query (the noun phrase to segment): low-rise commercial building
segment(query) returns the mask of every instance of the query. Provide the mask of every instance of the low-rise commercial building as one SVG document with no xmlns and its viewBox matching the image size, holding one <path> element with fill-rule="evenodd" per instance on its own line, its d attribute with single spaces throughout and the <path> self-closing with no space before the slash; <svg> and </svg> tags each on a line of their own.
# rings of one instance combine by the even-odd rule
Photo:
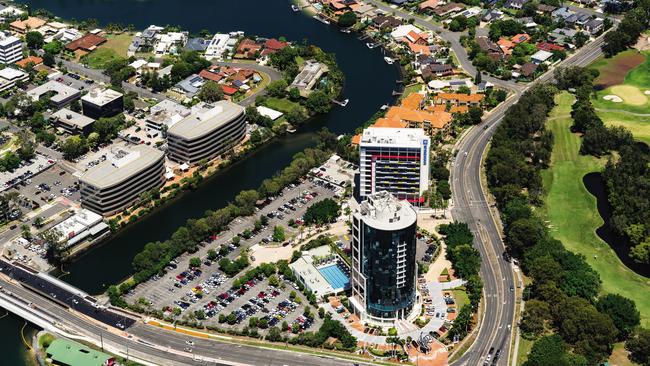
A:
<svg viewBox="0 0 650 366">
<path fill-rule="evenodd" d="M 122 112 L 124 108 L 123 94 L 111 89 L 103 89 L 95 88 L 81 98 L 83 114 L 89 117 L 96 119 L 104 117 L 112 117 Z"/>
<path fill-rule="evenodd" d="M 50 102 L 56 107 L 59 108 L 75 100 L 81 96 L 81 91 L 77 89 L 54 80 L 51 80 L 27 92 L 27 95 L 32 98 L 33 101 L 37 101 L 44 97 L 49 97 Z"/>
<path fill-rule="evenodd" d="M 58 236 L 60 242 L 65 241 L 67 247 L 71 247 L 87 239 L 96 238 L 109 229 L 109 226 L 103 222 L 103 217 L 96 213 L 86 209 L 81 209 L 70 217 L 51 228 Z"/>
<path fill-rule="evenodd" d="M 333 254 L 329 246 L 321 246 L 304 252 L 300 258 L 289 265 L 293 273 L 300 282 L 315 295 L 320 298 L 324 296 L 343 292 L 349 288 L 349 273 L 349 269 L 337 255 Z"/>
<path fill-rule="evenodd" d="M 20 39 L 6 32 L 0 32 L 0 63 L 6 64 L 10 64 L 18 61 L 23 58 L 22 47 L 22 43 Z"/>
<path fill-rule="evenodd" d="M 51 119 L 54 125 L 63 129 L 68 133 L 73 135 L 78 134 L 82 134 L 86 135 L 90 133 L 95 120 L 66 108 L 63 108 L 52 114 Z"/>
<path fill-rule="evenodd" d="M 80 366 L 104 366 L 112 364 L 115 361 L 113 357 L 109 355 L 92 349 L 80 343 L 62 338 L 57 338 L 46 348 L 46 354 L 53 365 Z"/>
<path fill-rule="evenodd" d="M 19 82 L 23 82 L 28 80 L 29 76 L 28 74 L 20 70 L 15 69 L 8 67 L 0 70 L 0 92 L 7 90 L 15 86 Z"/>
<path fill-rule="evenodd" d="M 246 120 L 245 111 L 243 107 L 229 101 L 220 101 L 213 104 L 202 104 L 194 107 L 191 114 L 174 124 L 167 132 L 168 150 L 168 155 L 171 160 L 181 163 L 195 164 L 204 159 L 211 159 L 231 149 L 244 138 L 246 130 L 245 124 Z"/>
<path fill-rule="evenodd" d="M 19 34 L 25 34 L 31 30 L 35 30 L 43 26 L 48 22 L 40 18 L 34 17 L 29 16 L 27 19 L 23 20 L 20 19 L 10 23 L 10 29 L 15 32 Z"/>
<path fill-rule="evenodd" d="M 133 145 L 111 151 L 106 160 L 86 171 L 80 179 L 80 187 L 81 199 L 83 207 L 105 216 L 116 214 L 139 199 L 140 194 L 153 188 L 159 188 L 165 181 L 164 153 L 157 149 L 144 145 Z"/>
<path fill-rule="evenodd" d="M 150 112 L 146 119 L 146 125 L 149 130 L 161 131 L 165 128 L 168 129 L 184 118 L 190 115 L 191 109 L 184 106 L 171 100 L 167 99 L 162 101 L 150 108 Z"/>
</svg>

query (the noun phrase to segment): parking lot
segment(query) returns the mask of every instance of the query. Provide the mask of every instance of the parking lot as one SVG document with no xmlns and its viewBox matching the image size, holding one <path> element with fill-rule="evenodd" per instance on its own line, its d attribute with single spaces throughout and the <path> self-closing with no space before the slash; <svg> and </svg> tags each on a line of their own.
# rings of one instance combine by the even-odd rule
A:
<svg viewBox="0 0 650 366">
<path fill-rule="evenodd" d="M 175 308 L 180 308 L 183 316 L 202 309 L 211 325 L 219 324 L 218 319 L 221 314 L 225 316 L 235 313 L 238 320 L 235 325 L 252 316 L 261 318 L 268 317 L 269 324 L 285 320 L 290 324 L 295 321 L 303 327 L 312 323 L 300 317 L 305 309 L 295 310 L 296 305 L 289 297 L 290 292 L 294 289 L 292 284 L 285 283 L 286 289 L 270 287 L 266 279 L 256 280 L 243 284 L 240 289 L 232 289 L 233 282 L 239 275 L 229 279 L 218 267 L 219 259 L 226 257 L 232 260 L 238 257 L 242 251 L 253 245 L 291 245 L 292 237 L 298 235 L 298 230 L 287 225 L 290 219 L 300 223 L 302 217 L 310 205 L 323 199 L 334 197 L 335 187 L 322 183 L 317 184 L 307 180 L 305 182 L 285 188 L 278 197 L 268 199 L 263 207 L 252 216 L 235 219 L 227 230 L 203 245 L 197 253 L 182 255 L 169 264 L 164 275 L 155 277 L 139 285 L 126 296 L 127 302 L 134 303 L 144 300 L 153 309 L 166 309 L 171 312 Z M 285 229 L 287 240 L 282 243 L 272 243 L 272 235 L 274 226 L 281 226 Z M 189 260 L 193 257 L 200 257 L 203 264 L 200 269 L 189 270 Z M 208 260 L 207 253 L 211 248 L 220 253 L 215 260 Z M 236 236 L 241 237 L 240 242 L 235 245 L 231 239 Z M 259 225 L 263 215 L 269 221 L 264 225 Z M 306 300 L 299 294 L 302 304 L 307 304 Z M 246 238 L 249 231 L 250 237 Z"/>
<path fill-rule="evenodd" d="M 55 165 L 50 168 L 35 176 L 19 187 L 20 194 L 30 200 L 37 202 L 41 205 L 57 197 L 63 197 L 75 202 L 79 202 L 80 198 L 80 194 L 78 190 L 78 179 L 57 165 Z"/>
</svg>

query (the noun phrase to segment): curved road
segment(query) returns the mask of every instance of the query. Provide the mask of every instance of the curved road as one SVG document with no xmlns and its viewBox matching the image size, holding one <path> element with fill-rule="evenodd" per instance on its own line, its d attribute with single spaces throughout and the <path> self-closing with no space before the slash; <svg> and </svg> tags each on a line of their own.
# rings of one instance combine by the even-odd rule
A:
<svg viewBox="0 0 650 366">
<path fill-rule="evenodd" d="M 468 351 L 453 364 L 470 366 L 481 365 L 491 347 L 496 350 L 501 349 L 502 355 L 496 365 L 509 365 L 512 331 L 515 326 L 515 293 L 510 291 L 510 286 L 516 286 L 512 269 L 509 263 L 502 258 L 505 246 L 500 235 L 500 225 L 498 211 L 490 206 L 481 184 L 482 159 L 494 131 L 509 107 L 517 102 L 522 93 L 535 83 L 531 82 L 521 92 L 517 92 L 485 117 L 482 124 L 471 129 L 456 145 L 457 155 L 452 163 L 451 176 L 454 207 L 451 214 L 455 220 L 467 223 L 475 236 L 475 244 L 482 256 L 481 276 L 484 281 L 484 290 L 483 315 L 476 339 Z M 602 54 L 601 48 L 603 35 L 593 42 L 588 44 L 565 61 L 559 66 L 587 66 Z M 544 82 L 552 80 L 552 69 L 534 82 Z"/>
</svg>

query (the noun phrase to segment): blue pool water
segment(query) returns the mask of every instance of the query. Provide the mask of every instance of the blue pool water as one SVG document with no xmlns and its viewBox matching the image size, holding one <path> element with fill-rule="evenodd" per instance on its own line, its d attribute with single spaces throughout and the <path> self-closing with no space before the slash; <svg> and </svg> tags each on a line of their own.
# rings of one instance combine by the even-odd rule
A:
<svg viewBox="0 0 650 366">
<path fill-rule="evenodd" d="M 337 264 L 333 264 L 319 269 L 318 270 L 332 287 L 332 288 L 337 289 L 342 288 L 347 289 L 349 286 L 350 279 Z"/>
</svg>

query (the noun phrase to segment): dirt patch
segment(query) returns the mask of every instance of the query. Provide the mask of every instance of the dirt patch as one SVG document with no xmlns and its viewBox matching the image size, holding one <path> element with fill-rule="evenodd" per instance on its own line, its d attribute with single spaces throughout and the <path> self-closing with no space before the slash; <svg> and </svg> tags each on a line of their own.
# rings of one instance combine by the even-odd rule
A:
<svg viewBox="0 0 650 366">
<path fill-rule="evenodd" d="M 645 61 L 645 56 L 637 52 L 626 52 L 626 53 L 618 55 L 609 60 L 608 64 L 600 69 L 600 75 L 595 81 L 595 85 L 597 89 L 604 89 L 611 86 L 622 84 L 628 72 Z"/>
<path fill-rule="evenodd" d="M 636 49 L 639 51 L 643 51 L 650 50 L 650 36 L 642 35 L 641 35 L 638 40 L 634 47 Z"/>
</svg>

